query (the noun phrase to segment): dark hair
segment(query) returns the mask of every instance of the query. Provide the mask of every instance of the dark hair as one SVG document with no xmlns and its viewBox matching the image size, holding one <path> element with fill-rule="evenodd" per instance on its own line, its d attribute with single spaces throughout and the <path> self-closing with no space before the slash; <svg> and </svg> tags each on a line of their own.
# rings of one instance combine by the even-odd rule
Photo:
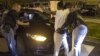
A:
<svg viewBox="0 0 100 56">
<path fill-rule="evenodd" d="M 64 6 L 64 9 L 69 8 L 73 5 L 72 4 L 68 2 L 66 2 Z"/>
<path fill-rule="evenodd" d="M 61 2 L 58 2 L 57 7 L 59 9 L 63 9 L 64 6 L 63 1 L 59 1 Z"/>
<path fill-rule="evenodd" d="M 40 6 L 40 3 L 35 3 L 35 6 L 38 7 Z"/>
</svg>

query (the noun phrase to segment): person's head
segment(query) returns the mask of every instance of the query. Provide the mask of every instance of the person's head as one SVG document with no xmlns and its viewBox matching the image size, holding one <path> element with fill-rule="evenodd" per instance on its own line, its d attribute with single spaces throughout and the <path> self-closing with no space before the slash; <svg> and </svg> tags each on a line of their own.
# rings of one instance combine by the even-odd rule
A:
<svg viewBox="0 0 100 56">
<path fill-rule="evenodd" d="M 70 8 L 70 11 L 73 12 L 77 10 L 77 6 L 76 5 L 72 5 Z"/>
<path fill-rule="evenodd" d="M 15 3 L 12 5 L 12 9 L 16 11 L 17 12 L 19 12 L 21 9 L 21 5 L 17 3 Z"/>
<path fill-rule="evenodd" d="M 36 7 L 40 7 L 40 3 L 36 3 L 35 6 Z"/>
<path fill-rule="evenodd" d="M 70 8 L 72 5 L 71 3 L 67 2 L 64 4 L 64 9 Z"/>
<path fill-rule="evenodd" d="M 61 2 L 58 2 L 57 7 L 58 10 L 63 9 L 64 5 L 63 1 L 59 1 Z"/>
</svg>

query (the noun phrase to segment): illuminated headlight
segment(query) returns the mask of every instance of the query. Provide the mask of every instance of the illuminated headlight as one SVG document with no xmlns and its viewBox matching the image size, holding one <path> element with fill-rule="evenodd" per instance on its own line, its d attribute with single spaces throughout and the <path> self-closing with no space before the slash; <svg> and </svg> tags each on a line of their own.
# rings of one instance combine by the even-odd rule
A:
<svg viewBox="0 0 100 56">
<path fill-rule="evenodd" d="M 27 34 L 27 36 L 29 36 L 33 39 L 37 41 L 41 41 L 42 42 L 46 41 L 47 38 L 43 36 L 39 35 L 33 35 Z"/>
<path fill-rule="evenodd" d="M 33 39 L 37 41 L 43 41 L 44 42 L 47 38 L 43 36 L 39 35 L 35 35 L 31 37 Z"/>
</svg>

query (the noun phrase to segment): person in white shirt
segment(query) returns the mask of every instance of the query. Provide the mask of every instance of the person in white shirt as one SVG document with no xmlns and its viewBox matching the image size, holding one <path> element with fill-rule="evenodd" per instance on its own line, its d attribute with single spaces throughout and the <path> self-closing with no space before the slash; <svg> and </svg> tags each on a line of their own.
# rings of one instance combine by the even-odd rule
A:
<svg viewBox="0 0 100 56">
<path fill-rule="evenodd" d="M 63 2 L 58 2 L 57 7 L 58 5 L 58 9 L 55 16 L 55 23 L 54 28 L 55 26 L 54 39 L 54 56 L 58 56 L 61 45 L 63 44 L 65 49 L 65 55 L 68 56 L 69 50 L 67 41 L 66 36 L 67 38 L 66 30 L 63 31 L 59 33 L 55 31 L 59 28 L 62 27 L 62 26 L 64 23 L 68 14 L 69 14 L 70 10 L 69 9 L 65 9 L 63 8 L 64 6 Z"/>
</svg>

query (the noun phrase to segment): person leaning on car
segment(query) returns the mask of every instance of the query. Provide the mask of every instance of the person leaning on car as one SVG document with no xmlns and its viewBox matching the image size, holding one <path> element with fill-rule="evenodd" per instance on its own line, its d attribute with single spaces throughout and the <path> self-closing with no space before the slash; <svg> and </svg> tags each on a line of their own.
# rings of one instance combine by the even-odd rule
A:
<svg viewBox="0 0 100 56">
<path fill-rule="evenodd" d="M 3 19 L 2 25 L 1 26 L 2 34 L 5 38 L 7 41 L 10 52 L 12 56 L 19 56 L 19 55 L 16 48 L 16 42 L 14 38 L 16 37 L 14 37 L 15 35 L 16 30 L 18 27 L 18 25 L 29 25 L 29 22 L 25 22 L 25 23 L 19 20 L 19 13 L 21 9 L 21 5 L 17 3 L 14 3 L 12 6 L 11 10 L 9 10 Z"/>
</svg>

